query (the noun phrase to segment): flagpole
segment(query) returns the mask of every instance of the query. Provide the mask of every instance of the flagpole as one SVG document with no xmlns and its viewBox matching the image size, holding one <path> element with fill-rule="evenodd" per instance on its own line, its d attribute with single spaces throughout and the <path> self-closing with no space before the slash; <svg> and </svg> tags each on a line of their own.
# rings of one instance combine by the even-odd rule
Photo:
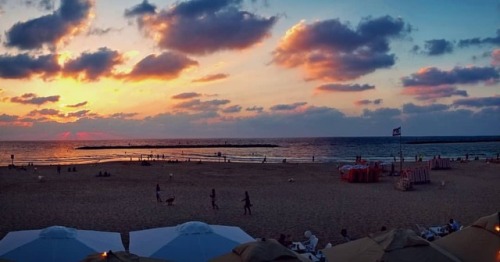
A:
<svg viewBox="0 0 500 262">
<path fill-rule="evenodd" d="M 403 166 L 402 158 L 403 160 L 402 151 L 401 141 L 402 133 L 400 130 L 400 134 L 399 138 L 400 137 L 399 141 L 400 149 L 400 176 L 402 173 L 402 164 Z"/>
</svg>

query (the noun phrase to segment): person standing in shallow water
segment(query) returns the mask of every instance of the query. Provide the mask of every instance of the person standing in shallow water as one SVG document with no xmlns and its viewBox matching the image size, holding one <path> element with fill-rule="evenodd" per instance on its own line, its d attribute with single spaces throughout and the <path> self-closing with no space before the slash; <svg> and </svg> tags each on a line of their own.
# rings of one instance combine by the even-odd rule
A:
<svg viewBox="0 0 500 262">
<path fill-rule="evenodd" d="M 247 213 L 247 209 L 250 216 L 251 214 L 251 210 L 250 208 L 252 205 L 250 201 L 249 195 L 247 190 L 246 192 L 245 190 L 245 198 L 241 201 L 244 201 L 245 202 L 244 207 L 244 215 L 248 214 Z"/>
<path fill-rule="evenodd" d="M 216 196 L 215 189 L 212 189 L 212 193 L 210 195 L 212 206 L 213 209 L 218 210 L 219 208 L 217 204 L 216 203 Z"/>
</svg>

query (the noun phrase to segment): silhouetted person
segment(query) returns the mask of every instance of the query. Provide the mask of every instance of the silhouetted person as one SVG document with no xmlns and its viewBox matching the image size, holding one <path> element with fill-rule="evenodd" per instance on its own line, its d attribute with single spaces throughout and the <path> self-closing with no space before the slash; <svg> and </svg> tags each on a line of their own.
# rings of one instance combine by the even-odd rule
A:
<svg viewBox="0 0 500 262">
<path fill-rule="evenodd" d="M 156 187 L 156 196 L 157 202 L 162 202 L 160 194 L 161 189 L 160 188 L 159 184 L 157 184 Z"/>
<path fill-rule="evenodd" d="M 252 205 L 250 201 L 249 195 L 247 191 L 245 191 L 245 198 L 241 201 L 244 201 L 245 202 L 244 207 L 244 215 L 248 214 L 247 213 L 247 209 L 250 216 L 251 214 L 251 210 L 250 208 Z"/>
<path fill-rule="evenodd" d="M 343 238 L 346 242 L 348 242 L 352 239 L 348 236 L 347 231 L 346 229 L 342 229 L 341 232 L 341 234 Z"/>
<path fill-rule="evenodd" d="M 212 206 L 212 208 L 218 210 L 219 208 L 217 204 L 216 203 L 216 196 L 215 189 L 212 189 L 212 193 L 210 195 Z"/>
</svg>

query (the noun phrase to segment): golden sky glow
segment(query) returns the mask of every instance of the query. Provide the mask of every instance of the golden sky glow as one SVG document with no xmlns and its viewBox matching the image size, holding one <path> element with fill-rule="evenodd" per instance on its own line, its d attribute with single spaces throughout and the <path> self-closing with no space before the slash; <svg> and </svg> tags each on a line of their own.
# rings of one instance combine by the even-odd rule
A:
<svg viewBox="0 0 500 262">
<path fill-rule="evenodd" d="M 0 69 L 0 139 L 41 138 L 40 133 L 52 129 L 57 135 L 52 139 L 95 139 L 136 137 L 138 133 L 152 138 L 193 136 L 197 137 L 300 136 L 388 136 L 392 126 L 411 125 L 411 135 L 488 135 L 500 133 L 500 118 L 493 116 L 500 112 L 499 13 L 496 0 L 481 0 L 474 7 L 463 3 L 436 3 L 432 1 L 411 1 L 379 0 L 369 8 L 361 1 L 311 1 L 294 0 L 290 2 L 231 0 L 217 6 L 206 4 L 211 0 L 155 1 L 116 0 L 96 1 L 87 0 L 21 1 L 6 0 L 0 3 L 1 32 Z M 445 119 L 428 129 L 425 119 Z M 370 123 L 370 128 L 359 128 L 364 121 Z M 302 125 L 310 126 L 310 133 L 303 131 Z M 259 130 L 245 132 L 244 126 Z M 144 128 L 144 132 L 127 132 Z"/>
</svg>

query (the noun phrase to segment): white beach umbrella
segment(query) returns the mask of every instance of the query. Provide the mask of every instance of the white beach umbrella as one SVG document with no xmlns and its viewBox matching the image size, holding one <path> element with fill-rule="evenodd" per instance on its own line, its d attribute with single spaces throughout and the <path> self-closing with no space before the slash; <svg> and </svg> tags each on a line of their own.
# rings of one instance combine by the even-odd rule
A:
<svg viewBox="0 0 500 262">
<path fill-rule="evenodd" d="M 113 251 L 123 251 L 124 249 L 121 238 L 120 233 L 85 230 L 79 230 L 62 226 L 52 226 L 47 228 L 38 230 L 30 230 L 9 232 L 0 242 L 0 258 L 15 261 L 81 261 L 89 255 L 96 252 Z"/>
<path fill-rule="evenodd" d="M 240 228 L 235 226 L 211 225 L 197 221 L 190 221 L 176 226 L 150 229 L 138 231 L 130 232 L 130 252 L 134 253 L 141 256 L 178 261 L 206 261 L 217 256 L 230 252 L 235 247 L 243 243 L 254 241 L 256 240 Z"/>
</svg>

